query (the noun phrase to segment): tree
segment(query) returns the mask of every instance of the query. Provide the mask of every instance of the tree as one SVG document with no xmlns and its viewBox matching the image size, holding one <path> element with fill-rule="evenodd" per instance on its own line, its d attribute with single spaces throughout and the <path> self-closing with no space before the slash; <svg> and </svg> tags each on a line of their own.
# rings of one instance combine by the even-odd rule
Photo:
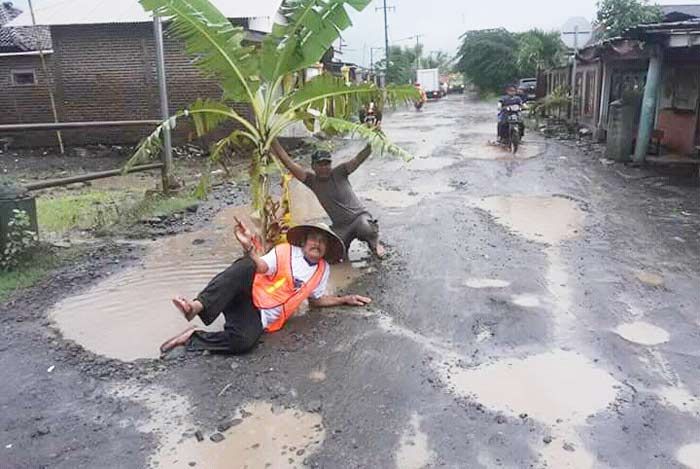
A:
<svg viewBox="0 0 700 469">
<path fill-rule="evenodd" d="M 446 52 L 442 51 L 438 51 L 437 53 L 431 54 L 426 58 L 421 59 L 422 67 L 425 68 L 438 68 L 441 75 L 446 74 L 450 72 L 452 68 L 452 59 Z"/>
<path fill-rule="evenodd" d="M 538 29 L 534 29 L 517 35 L 518 44 L 517 59 L 518 68 L 520 72 L 520 76 L 536 76 L 538 71 L 547 68 L 559 66 L 562 62 L 565 56 L 566 50 L 566 45 L 561 41 L 560 33 L 555 31 L 547 32 Z"/>
<path fill-rule="evenodd" d="M 270 242 L 277 236 L 267 230 L 278 222 L 274 207 L 278 207 L 269 194 L 271 173 L 282 169 L 271 154 L 271 144 L 286 129 L 297 122 L 304 122 L 311 130 L 317 126 L 327 132 L 353 132 L 371 143 L 377 153 L 388 151 L 402 153 L 400 149 L 388 142 L 382 132 L 348 121 L 362 101 L 387 99 L 391 101 L 416 99 L 417 93 L 412 87 L 388 87 L 384 94 L 372 84 L 348 85 L 343 80 L 324 73 L 300 85 L 300 79 L 306 69 L 317 64 L 341 33 L 352 24 L 346 10 L 347 5 L 361 12 L 372 0 L 285 0 L 280 10 L 286 24 L 276 24 L 258 48 L 244 44 L 244 28 L 235 26 L 207 0 L 139 0 L 145 10 L 169 20 L 169 32 L 183 40 L 188 54 L 193 57 L 194 63 L 204 74 L 217 80 L 222 89 L 222 98 L 218 100 L 199 100 L 162 123 L 144 140 L 128 163 L 126 168 L 156 155 L 161 146 L 161 135 L 165 128 L 173 129 L 179 119 L 191 119 L 198 136 L 202 136 L 227 123 L 234 123 L 238 128 L 213 145 L 210 160 L 217 161 L 226 149 L 244 144 L 252 148 L 251 182 L 253 207 L 261 222 L 263 233 Z M 247 103 L 253 116 L 249 117 L 234 110 L 233 103 Z"/>
<path fill-rule="evenodd" d="M 470 81 L 482 91 L 489 91 L 498 92 L 506 85 L 518 77 L 517 56 L 518 44 L 516 36 L 504 29 L 471 30 L 461 36 L 462 43 L 457 56 L 457 67 L 464 75 Z"/>
<path fill-rule="evenodd" d="M 648 0 L 600 0 L 597 4 L 597 17 L 596 24 L 602 31 L 603 38 L 619 37 L 626 29 L 642 23 L 651 23 L 663 20 L 663 14 L 661 9 L 657 4 L 650 5 Z"/>
<path fill-rule="evenodd" d="M 415 77 L 415 70 L 418 56 L 421 52 L 420 47 L 412 47 L 390 46 L 390 63 L 388 69 L 386 66 L 386 59 L 379 61 L 376 65 L 379 70 L 386 70 L 386 78 L 388 83 L 401 84 L 411 83 Z"/>
<path fill-rule="evenodd" d="M 557 32 L 546 32 L 536 29 L 517 34 L 511 33 L 504 29 L 485 30 L 469 31 L 462 36 L 462 43 L 458 54 L 455 68 L 482 91 L 500 92 L 505 85 L 512 83 L 519 78 L 535 76 L 538 69 L 557 66 L 563 61 L 566 49 Z"/>
</svg>

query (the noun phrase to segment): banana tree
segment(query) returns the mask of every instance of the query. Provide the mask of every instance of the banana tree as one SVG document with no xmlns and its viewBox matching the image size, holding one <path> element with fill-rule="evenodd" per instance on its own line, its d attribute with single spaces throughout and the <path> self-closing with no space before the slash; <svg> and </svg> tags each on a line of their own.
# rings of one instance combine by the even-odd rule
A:
<svg viewBox="0 0 700 469">
<path fill-rule="evenodd" d="M 126 166 L 130 166 L 156 155 L 161 145 L 161 136 L 165 128 L 174 129 L 180 119 L 191 119 L 197 135 L 202 136 L 225 124 L 235 124 L 235 130 L 212 146 L 211 159 L 215 162 L 227 148 L 245 144 L 252 148 L 251 180 L 253 209 L 260 218 L 263 233 L 267 233 L 267 228 L 275 214 L 266 209 L 269 204 L 270 174 L 277 167 L 270 150 L 273 141 L 292 125 L 302 121 L 309 129 L 321 129 L 327 132 L 352 132 L 371 143 L 376 152 L 403 153 L 400 149 L 386 140 L 382 133 L 349 120 L 361 103 L 373 100 L 389 104 L 415 99 L 416 93 L 412 86 L 392 87 L 380 91 L 374 84 L 349 85 L 343 80 L 324 73 L 303 83 L 302 76 L 308 68 L 316 65 L 351 22 L 346 7 L 362 11 L 372 0 L 285 0 L 279 10 L 284 21 L 276 23 L 259 46 L 246 45 L 244 28 L 235 26 L 207 0 L 139 0 L 144 9 L 167 20 L 170 33 L 181 39 L 200 71 L 220 84 L 222 96 L 221 100 L 201 99 L 164 121 L 141 144 Z M 250 116 L 236 111 L 232 103 L 246 103 L 250 110 Z"/>
</svg>

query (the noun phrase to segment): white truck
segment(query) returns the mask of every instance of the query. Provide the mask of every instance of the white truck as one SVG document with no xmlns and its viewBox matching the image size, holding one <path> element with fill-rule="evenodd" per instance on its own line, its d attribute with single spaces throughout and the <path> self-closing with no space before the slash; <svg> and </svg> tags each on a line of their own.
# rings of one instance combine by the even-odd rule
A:
<svg viewBox="0 0 700 469">
<path fill-rule="evenodd" d="M 425 92 L 428 99 L 436 99 L 441 97 L 442 95 L 439 78 L 439 71 L 436 67 L 432 69 L 418 69 L 416 72 L 417 83 L 419 83 Z"/>
</svg>

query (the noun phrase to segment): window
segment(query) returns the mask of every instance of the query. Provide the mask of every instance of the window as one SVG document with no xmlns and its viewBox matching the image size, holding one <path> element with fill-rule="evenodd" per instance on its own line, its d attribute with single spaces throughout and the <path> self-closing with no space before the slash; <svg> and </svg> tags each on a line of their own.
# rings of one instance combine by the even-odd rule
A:
<svg viewBox="0 0 700 469">
<path fill-rule="evenodd" d="M 32 68 L 27 70 L 12 70 L 11 73 L 12 81 L 12 85 L 17 86 L 32 86 L 37 84 L 37 79 L 35 71 Z"/>
</svg>

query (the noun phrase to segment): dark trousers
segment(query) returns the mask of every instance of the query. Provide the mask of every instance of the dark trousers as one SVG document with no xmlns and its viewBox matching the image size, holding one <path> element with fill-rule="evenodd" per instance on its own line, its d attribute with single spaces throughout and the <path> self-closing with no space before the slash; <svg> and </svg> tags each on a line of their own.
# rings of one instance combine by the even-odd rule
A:
<svg viewBox="0 0 700 469">
<path fill-rule="evenodd" d="M 376 250 L 378 241 L 379 231 L 378 221 L 372 217 L 369 213 L 365 212 L 357 216 L 349 225 L 343 226 L 333 225 L 331 228 L 343 241 L 347 250 L 349 250 L 351 242 L 355 239 L 362 241 L 367 242 L 372 250 Z"/>
<path fill-rule="evenodd" d="M 212 279 L 196 298 L 203 304 L 204 310 L 198 315 L 206 325 L 210 324 L 223 312 L 225 319 L 224 330 L 219 332 L 196 331 L 187 342 L 187 350 L 200 351 L 206 350 L 217 353 L 239 354 L 247 352 L 255 346 L 263 332 L 260 311 L 254 306 L 252 298 L 252 289 L 256 268 L 255 264 L 250 258 L 246 257 L 235 261 L 232 265 Z"/>
</svg>

